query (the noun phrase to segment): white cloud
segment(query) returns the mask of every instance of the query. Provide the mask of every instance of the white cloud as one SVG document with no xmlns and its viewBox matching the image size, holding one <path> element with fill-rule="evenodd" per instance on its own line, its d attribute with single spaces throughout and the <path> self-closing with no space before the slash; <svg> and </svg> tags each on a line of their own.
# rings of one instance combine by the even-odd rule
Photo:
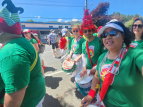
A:
<svg viewBox="0 0 143 107">
<path fill-rule="evenodd" d="M 40 16 L 38 16 L 38 19 L 40 19 Z"/>
<path fill-rule="evenodd" d="M 72 21 L 80 21 L 78 19 L 74 19 L 73 17 Z"/>
<path fill-rule="evenodd" d="M 70 22 L 70 20 L 66 20 L 65 22 Z"/>
<path fill-rule="evenodd" d="M 64 19 L 58 19 L 58 22 L 60 22 Z"/>
</svg>

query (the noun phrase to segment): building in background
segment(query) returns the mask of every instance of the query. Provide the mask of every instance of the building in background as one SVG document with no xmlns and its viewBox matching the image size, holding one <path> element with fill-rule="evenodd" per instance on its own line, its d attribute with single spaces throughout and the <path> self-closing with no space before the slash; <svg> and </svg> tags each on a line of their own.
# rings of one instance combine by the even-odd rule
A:
<svg viewBox="0 0 143 107">
<path fill-rule="evenodd" d="M 21 22 L 22 30 L 27 29 L 29 29 L 33 31 L 34 29 L 34 32 L 37 32 L 40 40 L 41 40 L 42 43 L 46 43 L 47 41 L 47 37 L 49 34 L 51 29 L 54 29 L 55 30 L 55 34 L 56 33 L 60 32 L 63 28 L 67 28 L 70 32 L 72 28 L 71 24 L 61 23 L 51 23 L 37 22 Z"/>
</svg>

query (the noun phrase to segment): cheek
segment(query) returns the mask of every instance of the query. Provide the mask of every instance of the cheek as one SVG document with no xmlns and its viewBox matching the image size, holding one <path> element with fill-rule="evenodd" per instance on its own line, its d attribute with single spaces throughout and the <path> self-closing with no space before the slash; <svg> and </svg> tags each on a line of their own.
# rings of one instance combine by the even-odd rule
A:
<svg viewBox="0 0 143 107">
<path fill-rule="evenodd" d="M 106 42 L 104 38 L 102 40 L 105 47 L 106 43 Z"/>
</svg>

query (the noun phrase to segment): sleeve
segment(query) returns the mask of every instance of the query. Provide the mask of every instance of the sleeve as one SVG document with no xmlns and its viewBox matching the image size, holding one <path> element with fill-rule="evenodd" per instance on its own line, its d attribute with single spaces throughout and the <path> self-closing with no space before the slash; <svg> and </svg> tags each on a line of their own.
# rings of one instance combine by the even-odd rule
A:
<svg viewBox="0 0 143 107">
<path fill-rule="evenodd" d="M 33 38 L 30 42 L 33 44 L 37 43 L 38 42 L 34 39 Z"/>
<path fill-rule="evenodd" d="M 87 63 L 86 59 L 86 55 L 84 54 L 82 54 L 83 67 L 86 67 Z"/>
<path fill-rule="evenodd" d="M 30 81 L 30 67 L 31 63 L 29 57 L 24 54 L 25 55 L 15 55 L 8 57 L 4 58 L 0 63 L 1 72 L 1 76 L 5 85 L 5 92 L 9 94 L 9 93 L 13 93 L 17 91 L 22 89 L 28 85 Z"/>
<path fill-rule="evenodd" d="M 141 51 L 142 51 L 142 52 L 141 52 L 136 56 L 135 61 L 136 65 L 142 73 L 143 61 L 143 52 L 142 49 L 138 50 Z"/>
</svg>

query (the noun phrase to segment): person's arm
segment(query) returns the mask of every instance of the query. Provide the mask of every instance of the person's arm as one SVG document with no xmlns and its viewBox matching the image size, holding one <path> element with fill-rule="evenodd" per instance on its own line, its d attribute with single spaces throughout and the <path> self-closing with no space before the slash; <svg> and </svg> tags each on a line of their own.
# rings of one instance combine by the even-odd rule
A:
<svg viewBox="0 0 143 107">
<path fill-rule="evenodd" d="M 93 78 L 91 88 L 90 90 L 92 90 L 96 92 L 98 90 L 94 87 L 98 86 L 96 85 L 99 84 L 100 80 L 99 82 L 98 73 L 98 72 L 97 70 Z M 82 105 L 84 105 L 84 107 L 87 107 L 87 105 L 91 104 L 91 103 L 93 99 L 90 95 L 88 95 L 85 97 L 84 98 L 81 102 Z"/>
<path fill-rule="evenodd" d="M 39 47 L 37 43 L 34 43 L 33 45 L 38 53 L 39 50 Z"/>
<path fill-rule="evenodd" d="M 22 89 L 13 93 L 9 94 L 6 93 L 4 99 L 4 107 L 20 107 L 24 97 L 25 93 L 27 87 L 26 87 Z"/>
<path fill-rule="evenodd" d="M 86 55 L 84 54 L 82 54 L 83 67 L 83 69 L 81 73 L 80 72 L 80 77 L 82 77 L 87 74 L 87 69 L 86 68 L 87 64 Z"/>
<path fill-rule="evenodd" d="M 49 47 L 50 45 L 50 36 L 49 38 Z"/>
<path fill-rule="evenodd" d="M 72 51 L 71 49 L 69 56 L 68 55 L 67 60 L 70 60 L 72 56 Z"/>
<path fill-rule="evenodd" d="M 76 62 L 78 62 L 82 57 L 82 53 L 79 57 L 74 60 Z"/>
</svg>

